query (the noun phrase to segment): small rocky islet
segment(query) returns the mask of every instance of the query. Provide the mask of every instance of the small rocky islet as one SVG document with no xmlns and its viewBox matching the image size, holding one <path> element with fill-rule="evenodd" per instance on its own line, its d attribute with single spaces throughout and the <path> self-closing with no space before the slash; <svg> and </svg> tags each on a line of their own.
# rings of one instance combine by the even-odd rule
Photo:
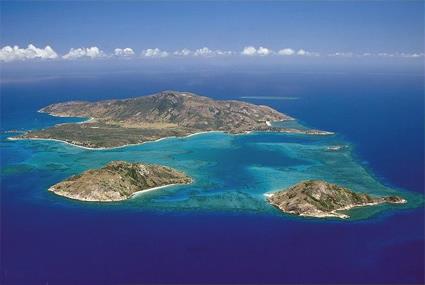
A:
<svg viewBox="0 0 425 285">
<path fill-rule="evenodd" d="M 136 163 L 132 163 L 121 161 L 112 161 L 103 168 L 88 170 L 79 175 L 75 175 L 65 180 L 50 187 L 49 190 L 58 195 L 73 199 L 84 201 L 109 202 L 128 199 L 136 193 L 146 191 L 176 184 L 187 184 L 192 182 L 191 178 L 185 174 L 169 167 L 164 166 Z"/>
<path fill-rule="evenodd" d="M 402 204 L 408 202 L 401 197 L 397 196 L 373 197 L 364 193 L 356 193 L 348 189 L 338 185 L 329 183 L 321 180 L 307 180 L 299 183 L 286 189 L 270 194 L 266 194 L 267 200 L 270 204 L 287 213 L 301 216 L 322 218 L 324 217 L 349 218 L 348 214 L 339 212 L 351 209 L 355 207 L 370 206 L 386 203 L 395 204 Z"/>
<path fill-rule="evenodd" d="M 89 170 L 69 178 L 50 187 L 49 190 L 58 195 L 77 200 L 97 202 L 109 202 L 126 200 L 136 194 L 151 190 L 155 190 L 166 186 L 191 183 L 192 179 L 184 173 L 165 166 L 136 163 L 131 163 L 123 161 L 112 161 L 102 168 Z M 398 196 L 373 197 L 364 193 L 356 193 L 346 188 L 320 180 L 307 180 L 299 183 L 286 189 L 266 195 L 269 203 L 284 212 L 300 216 L 322 218 L 330 217 L 346 219 L 350 216 L 342 212 L 356 207 L 371 206 L 385 203 L 396 204 L 404 204 L 406 200 Z"/>
</svg>

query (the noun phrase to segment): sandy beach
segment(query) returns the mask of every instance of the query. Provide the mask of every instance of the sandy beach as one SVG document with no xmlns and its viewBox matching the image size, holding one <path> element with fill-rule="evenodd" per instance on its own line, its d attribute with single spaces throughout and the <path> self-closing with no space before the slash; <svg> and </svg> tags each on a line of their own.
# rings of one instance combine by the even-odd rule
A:
<svg viewBox="0 0 425 285">
<path fill-rule="evenodd" d="M 166 185 L 150 188 L 138 191 L 134 193 L 130 196 L 127 198 L 130 199 L 143 194 L 146 192 L 149 192 L 164 188 L 165 188 L 177 185 L 183 185 L 181 184 L 170 184 Z"/>
<path fill-rule="evenodd" d="M 142 145 L 142 144 L 158 142 L 164 140 L 174 138 L 185 138 L 192 137 L 192 136 L 215 132 L 219 133 L 222 131 L 208 131 L 204 132 L 199 132 L 187 135 L 187 136 L 180 137 L 172 136 L 168 137 L 160 138 L 156 140 L 148 141 L 143 142 L 134 144 L 126 144 L 121 146 L 113 147 L 102 147 L 94 148 L 77 145 L 63 140 L 47 138 L 23 138 L 9 137 L 6 139 L 11 140 L 32 140 L 49 141 L 53 141 L 62 143 L 83 149 L 90 150 L 107 150 L 118 149 L 133 146 Z"/>
</svg>

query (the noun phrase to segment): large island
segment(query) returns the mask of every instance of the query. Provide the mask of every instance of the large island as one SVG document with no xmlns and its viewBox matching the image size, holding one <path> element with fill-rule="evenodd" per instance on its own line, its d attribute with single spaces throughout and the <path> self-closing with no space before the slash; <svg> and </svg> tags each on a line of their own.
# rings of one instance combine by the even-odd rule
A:
<svg viewBox="0 0 425 285">
<path fill-rule="evenodd" d="M 116 147 L 152 141 L 167 137 L 182 137 L 201 132 L 216 131 L 221 131 L 233 134 L 247 133 L 253 131 L 276 132 L 282 132 L 299 134 L 326 135 L 333 133 L 310 129 L 304 130 L 273 127 L 271 122 L 293 120 L 290 116 L 281 113 L 267 106 L 253 104 L 232 100 L 217 100 L 187 92 L 165 91 L 156 94 L 128 99 L 91 102 L 76 101 L 54 104 L 41 109 L 40 112 L 47 113 L 54 116 L 92 118 L 86 122 L 61 124 L 46 129 L 30 131 L 14 138 L 17 139 L 45 139 L 58 140 L 82 147 L 98 149 Z"/>
<path fill-rule="evenodd" d="M 319 180 L 309 180 L 297 184 L 287 189 L 266 195 L 269 203 L 275 206 L 284 212 L 301 216 L 318 217 L 326 217 L 349 218 L 347 214 L 339 212 L 356 207 L 376 205 L 384 203 L 390 203 L 397 204 L 406 203 L 406 200 L 398 196 L 372 197 L 363 193 L 356 193 L 346 188 Z"/>
<path fill-rule="evenodd" d="M 100 202 L 121 201 L 129 198 L 137 193 L 142 193 L 151 190 L 155 190 L 161 187 L 169 186 L 177 184 L 187 184 L 192 182 L 192 179 L 183 173 L 168 167 L 156 165 L 150 165 L 138 163 L 130 163 L 122 161 L 113 161 L 104 167 L 99 169 L 89 170 L 81 174 L 73 176 L 65 180 L 50 187 L 49 190 L 58 195 L 64 196 L 73 199 L 85 201 L 96 201 Z"/>
</svg>

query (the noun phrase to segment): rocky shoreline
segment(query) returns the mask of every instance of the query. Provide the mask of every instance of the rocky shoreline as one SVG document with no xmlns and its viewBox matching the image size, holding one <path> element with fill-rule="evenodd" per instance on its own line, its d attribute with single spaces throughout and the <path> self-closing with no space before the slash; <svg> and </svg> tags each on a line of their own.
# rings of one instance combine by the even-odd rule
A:
<svg viewBox="0 0 425 285">
<path fill-rule="evenodd" d="M 266 194 L 266 200 L 272 205 L 276 207 L 285 213 L 308 217 L 323 218 L 331 217 L 345 219 L 351 217 L 345 213 L 341 213 L 341 211 L 346 211 L 356 207 L 372 206 L 385 203 L 396 204 L 403 204 L 408 202 L 404 198 L 397 196 L 373 197 L 363 193 L 356 193 L 346 188 L 319 180 L 307 180 L 299 183 L 286 189 L 273 193 Z"/>
<path fill-rule="evenodd" d="M 49 191 L 61 196 L 81 201 L 102 202 L 122 201 L 144 192 L 156 190 L 175 185 L 192 183 L 192 179 L 184 173 L 165 166 L 136 163 L 132 163 L 121 161 L 114 161 L 101 168 L 86 171 L 81 174 L 75 175 L 50 187 Z"/>
</svg>

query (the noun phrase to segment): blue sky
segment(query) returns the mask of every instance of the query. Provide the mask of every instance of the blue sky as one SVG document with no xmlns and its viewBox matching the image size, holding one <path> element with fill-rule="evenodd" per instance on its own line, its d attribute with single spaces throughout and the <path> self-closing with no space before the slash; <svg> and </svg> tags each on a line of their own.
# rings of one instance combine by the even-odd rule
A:
<svg viewBox="0 0 425 285">
<path fill-rule="evenodd" d="M 252 46 L 257 49 L 261 46 L 276 53 L 283 48 L 292 49 L 295 53 L 301 49 L 322 54 L 343 53 L 382 53 L 387 54 L 402 53 L 411 54 L 424 52 L 424 1 L 296 1 L 275 1 L 255 2 L 233 1 L 222 2 L 164 1 L 93 1 L 89 2 L 65 1 L 1 1 L 1 47 L 17 45 L 24 48 L 30 44 L 42 48 L 49 44 L 60 57 L 73 48 L 98 47 L 100 51 L 113 54 L 115 48 L 131 48 L 137 54 L 143 50 L 157 48 L 170 54 L 174 51 L 184 49 L 194 50 L 204 47 L 214 50 L 231 51 L 239 54 L 245 47 Z"/>
</svg>

